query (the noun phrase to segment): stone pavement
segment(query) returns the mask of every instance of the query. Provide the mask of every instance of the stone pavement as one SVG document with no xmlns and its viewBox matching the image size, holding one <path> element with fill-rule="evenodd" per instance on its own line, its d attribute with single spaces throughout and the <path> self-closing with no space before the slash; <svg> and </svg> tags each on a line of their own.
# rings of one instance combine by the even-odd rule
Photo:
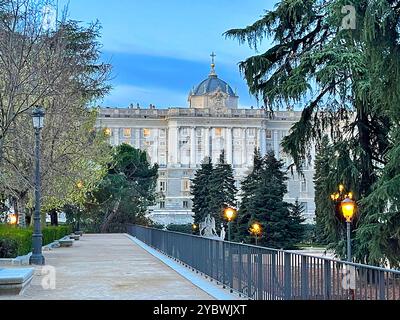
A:
<svg viewBox="0 0 400 320">
<path fill-rule="evenodd" d="M 73 248 L 59 248 L 44 252 L 46 260 L 46 265 L 54 267 L 56 272 L 56 290 L 44 290 L 42 284 L 45 276 L 40 267 L 36 267 L 34 278 L 29 288 L 20 296 L 9 297 L 0 295 L 0 300 L 109 300 L 214 300 L 211 296 L 197 287 L 166 265 L 131 241 L 125 234 L 112 234 L 110 235 L 84 235 L 80 241 L 75 241 Z"/>
</svg>

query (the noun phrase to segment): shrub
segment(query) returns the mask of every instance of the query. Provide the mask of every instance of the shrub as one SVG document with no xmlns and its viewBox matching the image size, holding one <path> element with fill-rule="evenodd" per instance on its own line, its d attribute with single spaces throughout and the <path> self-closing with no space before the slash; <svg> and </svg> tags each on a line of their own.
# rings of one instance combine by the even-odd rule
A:
<svg viewBox="0 0 400 320">
<path fill-rule="evenodd" d="M 33 230 L 32 228 L 22 229 L 17 227 L 6 225 L 0 225 L 0 258 L 14 258 L 18 256 L 26 255 L 32 251 L 32 238 Z M 44 246 L 49 244 L 64 237 L 72 232 L 72 228 L 69 226 L 60 226 L 58 227 L 46 227 L 42 230 L 43 238 L 43 244 Z"/>
<path fill-rule="evenodd" d="M 177 224 L 171 224 L 167 226 L 167 230 L 170 231 L 176 232 L 189 234 L 193 234 L 193 228 L 192 224 L 179 225 Z"/>
</svg>

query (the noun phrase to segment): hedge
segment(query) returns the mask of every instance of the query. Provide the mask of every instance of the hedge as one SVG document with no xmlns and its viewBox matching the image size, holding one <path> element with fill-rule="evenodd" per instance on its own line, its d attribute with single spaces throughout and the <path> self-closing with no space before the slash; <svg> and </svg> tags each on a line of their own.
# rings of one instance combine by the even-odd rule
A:
<svg viewBox="0 0 400 320">
<path fill-rule="evenodd" d="M 14 258 L 20 256 L 26 255 L 32 251 L 32 241 L 33 229 L 31 228 L 23 229 L 16 227 L 8 225 L 0 225 L 0 258 Z M 43 238 L 43 244 L 44 246 L 62 238 L 72 232 L 72 228 L 69 226 L 61 226 L 57 227 L 46 227 L 42 230 Z"/>
</svg>

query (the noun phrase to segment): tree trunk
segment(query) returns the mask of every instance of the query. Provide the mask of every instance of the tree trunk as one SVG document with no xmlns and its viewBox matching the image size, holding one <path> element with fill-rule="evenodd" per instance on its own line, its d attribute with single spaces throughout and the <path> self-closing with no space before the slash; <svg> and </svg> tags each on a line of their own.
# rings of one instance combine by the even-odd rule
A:
<svg viewBox="0 0 400 320">
<path fill-rule="evenodd" d="M 56 211 L 55 209 L 50 212 L 51 224 L 51 226 L 57 226 L 59 225 L 58 220 L 58 214 L 57 209 Z"/>
<path fill-rule="evenodd" d="M 20 199 L 16 199 L 15 202 L 15 209 L 18 216 L 18 223 L 19 227 L 24 228 L 26 228 L 26 212 L 25 214 L 26 206 L 26 201 L 25 197 L 21 197 Z"/>
<path fill-rule="evenodd" d="M 118 199 L 116 202 L 112 211 L 106 218 L 101 227 L 101 233 L 106 233 L 110 223 L 115 216 L 117 215 L 121 200 L 122 199 Z"/>
</svg>

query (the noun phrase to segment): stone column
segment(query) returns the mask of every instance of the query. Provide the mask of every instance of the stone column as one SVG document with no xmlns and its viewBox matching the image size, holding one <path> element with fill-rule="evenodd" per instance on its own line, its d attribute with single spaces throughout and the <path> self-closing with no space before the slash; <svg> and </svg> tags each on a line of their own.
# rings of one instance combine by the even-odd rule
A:
<svg viewBox="0 0 400 320">
<path fill-rule="evenodd" d="M 228 164 L 233 164 L 233 139 L 232 128 L 226 128 L 227 132 L 226 137 L 226 160 Z"/>
<path fill-rule="evenodd" d="M 168 130 L 168 162 L 173 165 L 177 164 L 178 158 L 178 128 L 175 126 L 170 126 Z"/>
<path fill-rule="evenodd" d="M 242 142 L 243 140 L 242 147 L 242 167 L 246 167 L 247 165 L 247 130 L 248 129 L 244 128 L 242 130 Z"/>
<path fill-rule="evenodd" d="M 210 129 L 211 128 L 207 127 L 205 128 L 204 129 L 205 145 L 205 151 L 204 156 L 206 157 L 210 157 Z"/>
<path fill-rule="evenodd" d="M 196 168 L 196 129 L 197 128 L 193 127 L 191 129 L 190 139 L 191 143 L 190 152 L 190 165 L 192 168 Z"/>
<path fill-rule="evenodd" d="M 266 154 L 266 129 L 264 128 L 263 127 L 260 131 L 260 148 L 261 156 L 265 156 Z"/>
<path fill-rule="evenodd" d="M 154 130 L 153 137 L 152 156 L 152 164 L 159 163 L 158 155 L 158 151 L 159 141 L 158 142 L 159 136 L 159 130 L 157 129 L 152 129 Z"/>
<path fill-rule="evenodd" d="M 141 149 L 141 145 L 140 141 L 141 137 L 141 129 L 135 129 L 135 148 L 137 149 Z"/>
<path fill-rule="evenodd" d="M 119 135 L 120 129 L 118 128 L 113 129 L 114 133 L 113 131 L 114 139 L 114 146 L 118 146 L 119 144 Z"/>
<path fill-rule="evenodd" d="M 274 150 L 275 156 L 278 160 L 279 158 L 279 138 L 278 131 L 276 130 L 274 130 Z"/>
</svg>

